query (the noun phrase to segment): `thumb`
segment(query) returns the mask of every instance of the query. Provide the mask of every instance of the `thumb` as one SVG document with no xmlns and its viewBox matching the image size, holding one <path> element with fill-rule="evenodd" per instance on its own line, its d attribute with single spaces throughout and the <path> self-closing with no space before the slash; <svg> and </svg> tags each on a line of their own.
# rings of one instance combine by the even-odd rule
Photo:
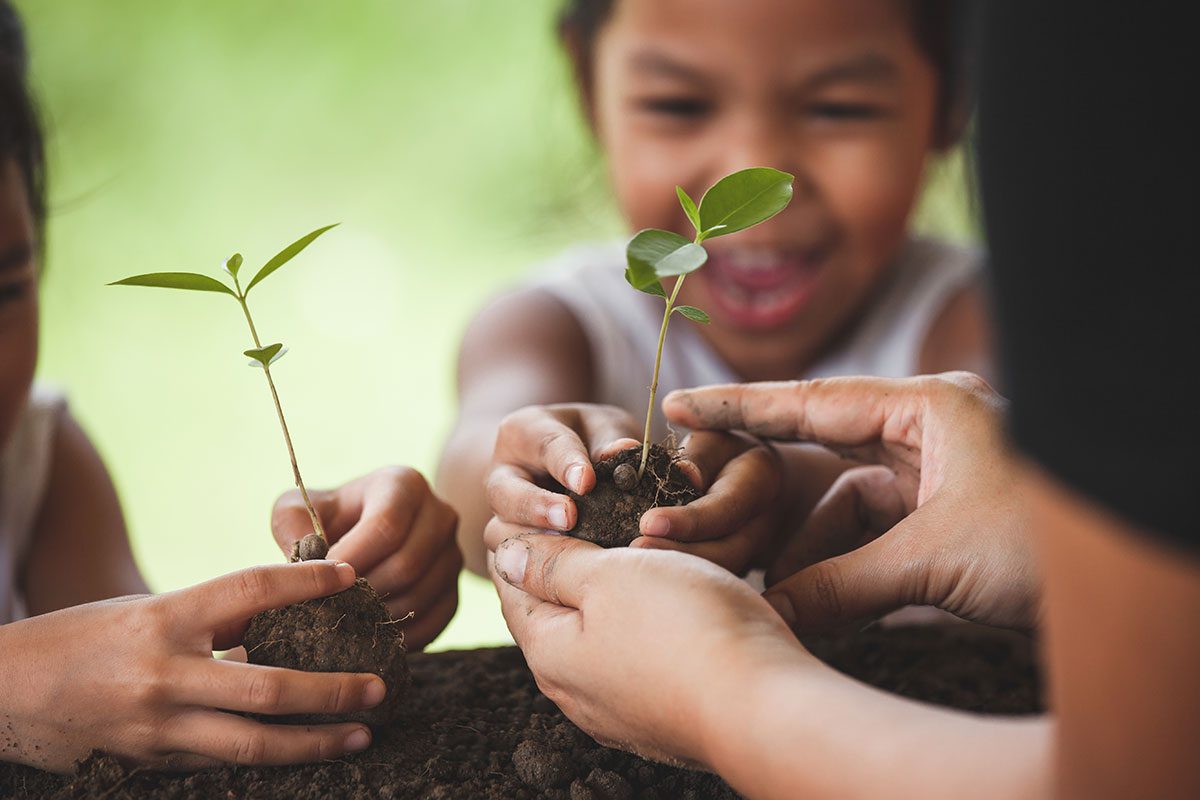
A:
<svg viewBox="0 0 1200 800">
<path fill-rule="evenodd" d="M 796 632 L 826 631 L 876 618 L 905 606 L 920 602 L 918 587 L 929 566 L 922 558 L 901 557 L 895 544 L 901 531 L 919 511 L 883 536 L 853 551 L 815 564 L 774 585 L 764 593 L 764 598 Z"/>
<path fill-rule="evenodd" d="M 507 583 L 537 598 L 557 605 L 577 608 L 581 606 L 591 577 L 604 550 L 598 546 L 573 537 L 542 534 L 522 534 L 506 540 L 499 545 L 495 553 L 494 567 L 497 574 Z"/>
</svg>

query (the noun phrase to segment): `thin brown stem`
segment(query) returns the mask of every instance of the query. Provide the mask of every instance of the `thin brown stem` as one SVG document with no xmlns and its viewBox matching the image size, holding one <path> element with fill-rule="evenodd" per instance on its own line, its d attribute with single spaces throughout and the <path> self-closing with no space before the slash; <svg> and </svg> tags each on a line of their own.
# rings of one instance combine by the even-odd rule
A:
<svg viewBox="0 0 1200 800">
<path fill-rule="evenodd" d="M 644 473 L 649 456 L 652 416 L 658 386 L 663 349 L 670 316 L 673 310 L 675 300 L 684 281 L 686 275 L 679 275 L 670 296 L 667 300 L 658 342 L 644 432 L 642 454 L 637 476 L 640 481 Z"/>
<path fill-rule="evenodd" d="M 267 364 L 263 364 L 263 371 L 269 387 L 287 448 L 296 486 L 300 492 L 316 533 L 328 544 L 328 539 L 302 478 L 287 424 L 276 387 Z M 235 275 L 234 279 L 238 292 L 238 300 L 246 319 L 256 348 L 261 349 L 262 345 L 253 322 L 245 297 Z"/>
</svg>

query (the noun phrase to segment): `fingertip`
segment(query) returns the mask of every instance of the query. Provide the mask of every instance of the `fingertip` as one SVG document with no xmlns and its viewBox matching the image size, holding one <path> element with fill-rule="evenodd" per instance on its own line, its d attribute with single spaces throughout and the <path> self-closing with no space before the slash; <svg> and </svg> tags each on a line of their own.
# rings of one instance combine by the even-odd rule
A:
<svg viewBox="0 0 1200 800">
<path fill-rule="evenodd" d="M 696 490 L 703 492 L 705 489 L 703 476 L 699 467 L 691 460 L 684 458 L 675 462 L 676 467 L 686 476 Z"/>
<path fill-rule="evenodd" d="M 650 537 L 665 537 L 670 533 L 671 527 L 670 521 L 665 514 L 655 512 L 655 510 L 651 510 L 644 514 L 639 523 L 639 529 L 642 535 Z"/>
<path fill-rule="evenodd" d="M 565 486 L 577 494 L 584 494 L 594 483 L 594 473 L 590 465 L 583 462 L 574 462 L 565 470 Z"/>
<path fill-rule="evenodd" d="M 344 587 L 348 587 L 356 581 L 357 577 L 355 569 L 348 563 L 341 561 L 333 561 L 335 574 L 336 574 L 339 586 Z"/>
<path fill-rule="evenodd" d="M 366 749 L 371 743 L 371 732 L 365 727 L 359 727 L 349 733 L 344 740 L 344 747 L 347 752 L 358 752 Z"/>
<path fill-rule="evenodd" d="M 365 683 L 362 694 L 362 708 L 373 708 L 383 701 L 386 696 L 387 691 L 387 687 L 384 681 L 377 676 L 372 675 Z"/>
</svg>

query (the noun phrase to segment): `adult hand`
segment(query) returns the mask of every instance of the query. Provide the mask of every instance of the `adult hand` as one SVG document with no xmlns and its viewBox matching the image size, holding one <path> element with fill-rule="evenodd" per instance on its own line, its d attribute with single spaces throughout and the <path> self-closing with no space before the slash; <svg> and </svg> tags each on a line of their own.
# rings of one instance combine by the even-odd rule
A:
<svg viewBox="0 0 1200 800">
<path fill-rule="evenodd" d="M 569 531 L 577 520 L 577 510 L 572 499 L 539 486 L 548 477 L 582 495 L 594 488 L 596 477 L 591 464 L 640 443 L 638 424 L 629 413 L 617 407 L 585 404 L 551 406 L 531 406 L 510 414 L 500 426 L 487 492 L 494 516 L 485 529 L 485 542 L 491 550 L 506 538 L 533 530 Z M 680 468 L 705 496 L 686 506 L 651 509 L 639 521 L 640 536 L 630 544 L 635 548 L 680 550 L 701 556 L 741 574 L 769 541 L 775 520 L 774 501 L 779 485 L 773 452 L 748 437 L 711 432 L 689 435 L 682 449 Z"/>
<path fill-rule="evenodd" d="M 871 465 L 845 472 L 810 516 L 804 528 L 770 571 L 767 598 L 796 630 L 822 629 L 874 617 L 907 605 L 933 605 L 965 618 L 994 625 L 1027 628 L 1037 625 L 1039 590 L 1019 488 L 1001 436 L 1002 399 L 982 380 L 965 372 L 911 379 L 839 378 L 818 381 L 717 386 L 671 393 L 663 404 L 669 419 L 694 428 L 742 429 L 766 438 L 815 442 Z"/>
<path fill-rule="evenodd" d="M 412 620 L 405 623 L 405 645 L 411 650 L 423 648 L 442 631 L 456 611 L 458 599 L 458 576 L 463 561 L 455 539 L 457 516 L 452 508 L 438 498 L 418 471 L 405 467 L 381 468 L 331 491 L 309 492 L 330 541 L 329 558 L 346 562 L 370 582 L 383 599 L 390 613 L 399 620 L 412 614 Z M 294 543 L 312 531 L 312 523 L 298 490 L 293 490 L 278 498 L 272 516 L 272 529 L 277 543 L 289 556 Z"/>
<path fill-rule="evenodd" d="M 490 561 L 506 621 L 542 689 L 574 722 L 600 742 L 662 761 L 710 765 L 710 752 L 728 721 L 731 698 L 740 697 L 763 668 L 818 662 L 807 654 L 760 595 L 730 573 L 700 558 L 677 552 L 607 549 L 569 537 L 528 533 L 502 542 Z"/>
<path fill-rule="evenodd" d="M 372 707 L 384 699 L 386 687 L 378 677 L 370 674 L 312 673 L 213 659 L 213 649 L 227 649 L 239 643 L 249 618 L 258 612 L 334 593 L 352 585 L 356 575 L 350 566 L 325 560 L 248 569 L 173 593 L 97 602 L 23 620 L 0 628 L 0 660 L 6 680 L 0 685 L 0 718 L 6 722 L 7 735 L 0 743 L 0 757 L 63 772 L 94 749 L 158 768 L 197 768 L 223 762 L 260 766 L 327 759 L 368 747 L 370 730 L 358 723 L 307 726 L 266 724 L 227 712 L 239 711 L 261 714 L 343 713 Z"/>
</svg>

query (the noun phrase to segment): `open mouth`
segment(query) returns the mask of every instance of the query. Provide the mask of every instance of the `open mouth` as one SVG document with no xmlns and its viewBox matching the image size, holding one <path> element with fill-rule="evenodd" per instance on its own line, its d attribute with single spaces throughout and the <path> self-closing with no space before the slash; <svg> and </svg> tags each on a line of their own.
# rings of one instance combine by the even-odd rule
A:
<svg viewBox="0 0 1200 800">
<path fill-rule="evenodd" d="M 701 273 L 705 278 L 715 312 L 739 327 L 762 329 L 775 327 L 787 322 L 803 309 L 811 298 L 818 282 L 824 257 L 823 252 L 785 252 L 769 249 L 732 249 L 713 253 Z"/>
</svg>

